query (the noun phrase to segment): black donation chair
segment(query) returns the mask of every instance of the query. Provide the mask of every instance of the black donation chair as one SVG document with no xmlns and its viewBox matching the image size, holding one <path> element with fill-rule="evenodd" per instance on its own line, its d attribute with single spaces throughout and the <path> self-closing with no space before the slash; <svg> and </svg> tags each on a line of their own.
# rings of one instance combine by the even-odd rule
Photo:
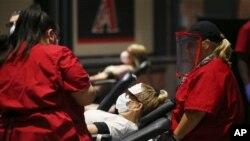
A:
<svg viewBox="0 0 250 141">
<path fill-rule="evenodd" d="M 135 68 L 134 74 L 138 77 L 142 74 L 146 72 L 150 67 L 151 66 L 151 62 L 148 60 L 144 60 L 146 61 L 141 62 L 140 66 L 136 69 Z"/>
<path fill-rule="evenodd" d="M 149 139 L 153 139 L 162 134 L 166 132 L 170 129 L 170 121 L 167 117 L 167 113 L 168 113 L 175 107 L 175 103 L 174 100 L 170 99 L 167 102 L 161 105 L 151 112 L 145 116 L 141 118 L 141 119 L 139 122 L 139 130 L 126 137 L 120 140 L 123 141 L 148 141 Z M 111 141 L 112 137 L 108 134 L 99 134 L 95 135 L 92 135 L 93 141 Z"/>
<path fill-rule="evenodd" d="M 156 138 L 158 136 L 166 132 L 170 129 L 170 121 L 167 117 L 167 113 L 171 111 L 175 106 L 175 101 L 171 99 L 170 98 L 167 102 L 161 105 L 151 112 L 145 116 L 141 118 L 138 131 L 122 139 L 121 141 L 147 141 L 150 139 Z"/>
</svg>

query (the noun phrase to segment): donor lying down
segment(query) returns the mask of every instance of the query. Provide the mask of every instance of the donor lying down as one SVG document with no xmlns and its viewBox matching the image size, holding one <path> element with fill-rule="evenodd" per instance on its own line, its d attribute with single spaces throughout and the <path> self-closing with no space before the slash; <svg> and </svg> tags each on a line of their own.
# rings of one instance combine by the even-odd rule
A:
<svg viewBox="0 0 250 141">
<path fill-rule="evenodd" d="M 138 130 L 138 126 L 137 125 L 140 118 L 147 114 L 166 101 L 168 94 L 165 90 L 160 90 L 159 94 L 150 86 L 143 83 L 139 83 L 129 88 L 128 88 L 127 92 L 120 95 L 117 100 L 115 106 L 119 114 L 115 114 L 99 110 L 89 110 L 84 113 L 88 129 L 91 134 L 110 134 L 112 138 L 112 141 L 117 141 L 130 134 Z"/>
</svg>

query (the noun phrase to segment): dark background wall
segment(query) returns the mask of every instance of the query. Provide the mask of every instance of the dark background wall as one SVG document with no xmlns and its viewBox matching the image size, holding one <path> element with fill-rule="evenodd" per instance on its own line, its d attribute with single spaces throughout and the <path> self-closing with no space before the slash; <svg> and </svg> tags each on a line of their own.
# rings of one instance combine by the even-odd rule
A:
<svg viewBox="0 0 250 141">
<path fill-rule="evenodd" d="M 237 36 L 238 29 L 244 21 L 250 18 L 250 0 L 153 0 L 153 39 L 153 51 L 149 54 L 149 58 L 152 62 L 152 66 L 150 76 L 146 75 L 142 76 L 139 80 L 149 83 L 153 83 L 158 89 L 163 88 L 169 90 L 174 95 L 176 85 L 175 74 L 175 31 L 184 30 L 190 27 L 195 22 L 198 20 L 207 19 L 214 21 L 229 38 L 233 45 Z M 59 24 L 61 31 L 60 44 L 65 45 L 72 49 L 72 0 L 0 0 L 0 34 L 9 32 L 8 31 L 5 26 L 11 13 L 15 10 L 23 9 L 27 7 L 32 3 L 37 3 L 41 5 L 44 11 L 45 11 Z M 89 73 L 92 74 L 102 70 L 106 66 L 110 64 L 118 64 L 120 63 L 118 54 L 111 56 L 90 56 L 92 57 L 79 56 L 80 61 L 84 64 L 84 66 Z M 234 53 L 232 60 L 233 60 L 233 69 L 237 76 L 237 64 L 235 61 L 237 57 Z"/>
</svg>

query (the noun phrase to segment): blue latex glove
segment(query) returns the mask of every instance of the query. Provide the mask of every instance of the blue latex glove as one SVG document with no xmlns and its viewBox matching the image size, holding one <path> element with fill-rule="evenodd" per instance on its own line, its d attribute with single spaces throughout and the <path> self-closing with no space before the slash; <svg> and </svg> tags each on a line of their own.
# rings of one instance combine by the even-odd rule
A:
<svg viewBox="0 0 250 141">
<path fill-rule="evenodd" d="M 250 102 L 250 83 L 249 83 L 245 85 L 245 88 L 246 96 L 249 104 Z"/>
</svg>

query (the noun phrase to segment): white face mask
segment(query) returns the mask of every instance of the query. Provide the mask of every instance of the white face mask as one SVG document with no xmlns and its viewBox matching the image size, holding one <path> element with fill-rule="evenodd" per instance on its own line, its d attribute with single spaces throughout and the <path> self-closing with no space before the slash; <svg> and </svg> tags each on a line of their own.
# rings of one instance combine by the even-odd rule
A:
<svg viewBox="0 0 250 141">
<path fill-rule="evenodd" d="M 10 29 L 10 34 L 13 34 L 15 29 L 15 25 L 12 25 Z"/>
<path fill-rule="evenodd" d="M 128 106 L 128 104 L 130 100 L 129 95 L 126 95 L 126 93 L 122 93 L 124 94 L 121 94 L 118 98 L 116 102 L 116 108 L 118 111 L 118 113 L 122 113 L 127 112 L 129 111 Z"/>
<path fill-rule="evenodd" d="M 128 64 L 130 60 L 129 59 L 129 53 L 127 51 L 123 51 L 120 55 L 120 59 L 122 63 L 127 64 Z"/>
</svg>

